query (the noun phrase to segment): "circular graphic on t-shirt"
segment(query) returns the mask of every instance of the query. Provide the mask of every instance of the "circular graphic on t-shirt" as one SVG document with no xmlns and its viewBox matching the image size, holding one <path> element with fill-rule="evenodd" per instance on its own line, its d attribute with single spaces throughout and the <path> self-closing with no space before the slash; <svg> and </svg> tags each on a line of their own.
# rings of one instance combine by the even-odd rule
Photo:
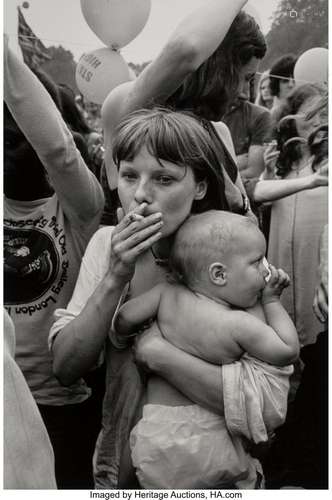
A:
<svg viewBox="0 0 332 500">
<path fill-rule="evenodd" d="M 25 230 L 5 227 L 4 230 L 4 302 L 6 305 L 15 304 L 20 304 L 33 302 L 43 296 L 45 293 L 53 284 L 58 271 L 60 258 L 56 248 L 54 242 L 48 234 L 35 228 Z"/>
</svg>

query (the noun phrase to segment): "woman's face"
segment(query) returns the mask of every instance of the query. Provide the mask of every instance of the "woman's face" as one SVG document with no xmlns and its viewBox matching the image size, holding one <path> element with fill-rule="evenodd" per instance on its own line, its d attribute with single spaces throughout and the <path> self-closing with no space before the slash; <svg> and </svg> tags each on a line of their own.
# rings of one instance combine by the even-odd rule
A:
<svg viewBox="0 0 332 500">
<path fill-rule="evenodd" d="M 322 110 L 322 112 L 317 113 L 309 120 L 306 119 L 306 114 L 321 103 L 321 96 L 317 95 L 306 100 L 299 108 L 296 114 L 296 125 L 297 131 L 299 136 L 307 139 L 313 131 L 319 127 L 324 121 L 327 121 L 326 110 Z"/>
<path fill-rule="evenodd" d="M 162 160 L 162 165 L 143 147 L 132 161 L 121 161 L 119 170 L 118 183 L 118 194 L 125 213 L 136 208 L 143 202 L 147 202 L 146 215 L 161 212 L 163 216 L 163 225 L 162 229 L 163 237 L 171 235 L 187 217 L 190 213 L 193 201 L 204 198 L 208 184 L 204 181 L 197 183 L 191 168 L 184 168 L 175 164 Z"/>
<path fill-rule="evenodd" d="M 260 88 L 261 96 L 264 102 L 265 101 L 273 98 L 272 97 L 270 90 L 270 83 L 268 78 L 262 81 Z"/>
<path fill-rule="evenodd" d="M 249 90 L 250 82 L 255 75 L 257 71 L 260 60 L 256 57 L 252 57 L 249 62 L 243 65 L 239 73 L 239 77 L 238 94 L 243 97 L 249 99 L 249 95 L 250 91 Z"/>
<path fill-rule="evenodd" d="M 289 96 L 295 85 L 295 82 L 293 78 L 290 77 L 286 79 L 281 78 L 279 82 L 279 96 L 278 94 L 279 99 L 285 99 Z"/>
</svg>

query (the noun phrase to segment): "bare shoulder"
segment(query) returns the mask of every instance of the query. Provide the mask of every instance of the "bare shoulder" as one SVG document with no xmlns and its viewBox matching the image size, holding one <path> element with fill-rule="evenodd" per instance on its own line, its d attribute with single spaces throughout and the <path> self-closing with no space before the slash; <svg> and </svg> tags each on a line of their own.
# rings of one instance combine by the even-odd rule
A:
<svg viewBox="0 0 332 500">
<path fill-rule="evenodd" d="M 252 326 L 254 327 L 257 322 L 262 322 L 262 318 L 260 318 L 256 315 L 252 314 L 245 310 L 237 309 L 230 309 L 224 315 L 225 321 L 230 329 L 232 331 L 238 335 L 242 332 L 247 330 Z"/>
</svg>

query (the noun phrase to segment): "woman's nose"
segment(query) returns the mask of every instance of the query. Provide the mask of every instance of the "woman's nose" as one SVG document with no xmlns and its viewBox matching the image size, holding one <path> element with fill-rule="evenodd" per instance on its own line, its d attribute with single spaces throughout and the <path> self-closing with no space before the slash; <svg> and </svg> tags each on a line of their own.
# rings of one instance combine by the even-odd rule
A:
<svg viewBox="0 0 332 500">
<path fill-rule="evenodd" d="M 151 203 L 152 201 L 152 189 L 150 183 L 147 181 L 142 180 L 138 185 L 135 194 L 135 201 L 139 204 L 143 203 L 144 202 Z"/>
</svg>

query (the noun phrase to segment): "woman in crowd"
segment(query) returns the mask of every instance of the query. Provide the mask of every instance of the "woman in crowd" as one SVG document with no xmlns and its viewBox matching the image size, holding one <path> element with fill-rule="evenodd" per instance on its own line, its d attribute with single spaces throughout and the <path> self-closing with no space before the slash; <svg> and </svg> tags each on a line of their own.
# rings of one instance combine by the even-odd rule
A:
<svg viewBox="0 0 332 500">
<path fill-rule="evenodd" d="M 103 429 L 100 435 L 96 459 L 96 486 L 104 488 L 117 485 L 119 464 L 122 451 L 137 417 L 142 393 L 142 387 L 137 369 L 133 363 L 131 348 L 119 353 L 108 341 L 112 320 L 119 302 L 127 297 L 134 297 L 167 278 L 168 268 L 167 261 L 174 233 L 190 213 L 202 212 L 211 208 L 228 209 L 224 180 L 214 145 L 207 132 L 195 118 L 183 113 L 157 109 L 136 112 L 121 124 L 113 141 L 114 162 L 119 166 L 118 191 L 122 207 L 119 211 L 121 222 L 115 227 L 106 227 L 99 230 L 92 239 L 85 254 L 74 294 L 67 308 L 58 310 L 56 314 L 58 319 L 51 329 L 50 342 L 54 357 L 54 371 L 64 384 L 70 383 L 96 363 L 105 343 L 108 363 Z M 220 368 L 182 353 L 190 359 L 187 375 L 176 381 L 177 375 L 164 375 L 192 400 L 216 412 L 223 412 L 222 389 L 220 385 Z M 276 413 L 269 422 L 268 426 L 281 423 L 283 414 Z M 285 389 L 280 407 L 285 411 L 287 388 L 282 384 Z M 181 355 L 172 354 L 172 359 L 180 361 Z"/>
<path fill-rule="evenodd" d="M 243 213 L 247 211 L 243 203 L 242 186 L 235 166 L 229 151 L 233 152 L 230 134 L 222 122 L 210 127 L 209 119 L 218 120 L 229 98 L 256 70 L 259 58 L 263 57 L 266 49 L 264 39 L 253 19 L 245 14 L 236 15 L 246 2 L 240 0 L 226 3 L 214 0 L 197 10 L 181 23 L 160 55 L 141 74 L 136 80 L 117 87 L 108 98 L 103 110 L 106 142 L 106 164 L 110 190 L 117 187 L 119 164 L 119 195 L 126 216 L 114 230 L 112 243 L 109 237 L 110 228 L 104 228 L 91 242 L 91 247 L 83 261 L 82 271 L 73 300 L 67 310 L 58 311 L 59 318 L 52 329 L 51 336 L 55 373 L 66 384 L 83 374 L 95 363 L 104 345 L 117 303 L 126 283 L 131 280 L 130 294 L 140 293 L 165 277 L 165 270 L 162 265 L 167 257 L 169 244 L 173 233 L 190 212 L 197 190 L 192 188 L 186 196 L 179 194 L 178 189 L 188 176 L 194 176 L 196 160 L 182 161 L 183 155 L 177 145 L 179 139 L 185 152 L 190 141 L 183 125 L 184 138 L 174 139 L 172 147 L 163 147 L 154 157 L 138 151 L 136 157 L 132 154 L 124 162 L 118 162 L 117 151 L 116 127 L 131 111 L 161 103 L 171 104 L 178 109 L 190 108 L 204 118 L 218 156 L 218 164 L 224 166 L 222 173 L 224 185 L 219 194 L 225 193 L 223 203 L 216 206 Z M 140 394 L 140 383 L 129 352 L 119 353 L 108 347 L 107 354 L 108 373 L 107 392 L 104 402 L 104 424 L 97 448 L 96 461 L 96 487 L 116 486 L 120 455 L 136 417 L 136 409 Z M 220 381 L 220 368 L 203 362 L 165 344 L 155 329 L 142 337 L 136 349 L 136 356 L 147 365 L 153 360 L 153 367 L 194 401 L 217 412 L 222 412 L 224 403 Z M 166 160 L 171 163 L 172 172 L 165 176 L 160 175 L 160 160 L 164 164 Z M 205 131 L 196 128 L 198 144 L 201 137 L 209 145 L 210 140 Z M 205 210 L 212 206 L 211 191 L 207 190 Z M 164 223 L 160 234 L 159 220 L 155 218 L 160 210 Z M 120 265 L 122 258 L 127 264 L 127 270 Z M 219 180 L 212 181 L 219 191 Z M 166 353 L 170 363 L 162 362 Z M 220 140 L 221 136 L 229 148 L 228 150 Z M 143 284 L 139 282 L 145 268 Z M 201 181 L 200 176 L 196 181 L 196 189 Z M 99 262 L 102 269 L 95 269 Z M 134 280 L 130 279 L 135 268 Z M 128 236 L 137 231 L 137 236 Z M 160 117 L 160 128 L 164 126 Z M 211 167 L 206 165 L 207 173 Z M 239 189 L 234 188 L 235 181 Z"/>
<path fill-rule="evenodd" d="M 164 48 L 155 60 L 145 68 L 135 81 L 128 82 L 116 88 L 107 98 L 102 109 L 106 149 L 105 158 L 106 168 L 110 189 L 115 189 L 117 184 L 117 170 L 112 160 L 112 136 L 120 120 L 134 110 L 155 105 L 166 105 L 179 110 L 189 110 L 206 120 L 206 126 L 211 129 L 211 134 L 220 145 L 222 161 L 230 152 L 235 157 L 231 136 L 228 129 L 220 120 L 240 89 L 254 76 L 260 59 L 264 57 L 266 50 L 265 40 L 254 18 L 239 10 L 246 4 L 246 0 L 238 0 L 231 2 L 221 2 L 217 0 L 211 0 L 193 12 L 179 25 Z M 237 183 L 244 194 L 242 182 L 238 178 Z"/>
<path fill-rule="evenodd" d="M 259 80 L 257 94 L 255 102 L 255 104 L 259 105 L 268 109 L 271 109 L 273 104 L 273 97 L 271 93 L 270 86 L 269 70 L 268 70 L 263 73 L 262 74 Z"/>
<path fill-rule="evenodd" d="M 314 343 L 319 329 L 319 323 L 312 310 L 312 306 L 317 277 L 319 238 L 327 221 L 328 209 L 327 166 L 320 170 L 316 163 L 321 164 L 327 154 L 326 147 L 327 137 L 322 129 L 317 131 L 324 134 L 322 139 L 315 132 L 327 119 L 325 107 L 308 119 L 306 117 L 307 113 L 321 101 L 324 90 L 310 83 L 298 87 L 291 93 L 282 109 L 277 134 L 278 144 L 276 153 L 269 154 L 272 159 L 269 166 L 270 170 L 276 165 L 276 179 L 284 179 L 302 186 L 301 190 L 293 194 L 289 192 L 278 200 L 270 193 L 262 193 L 262 186 L 257 185 L 261 201 L 265 196 L 265 201 L 274 200 L 272 206 L 270 237 L 268 252 L 268 258 L 277 266 L 283 267 L 291 278 L 291 285 L 285 292 L 282 302 L 294 321 L 302 345 Z M 325 150 L 323 157 L 317 149 L 317 143 L 320 150 Z M 290 186 L 290 182 L 283 186 Z"/>
</svg>

